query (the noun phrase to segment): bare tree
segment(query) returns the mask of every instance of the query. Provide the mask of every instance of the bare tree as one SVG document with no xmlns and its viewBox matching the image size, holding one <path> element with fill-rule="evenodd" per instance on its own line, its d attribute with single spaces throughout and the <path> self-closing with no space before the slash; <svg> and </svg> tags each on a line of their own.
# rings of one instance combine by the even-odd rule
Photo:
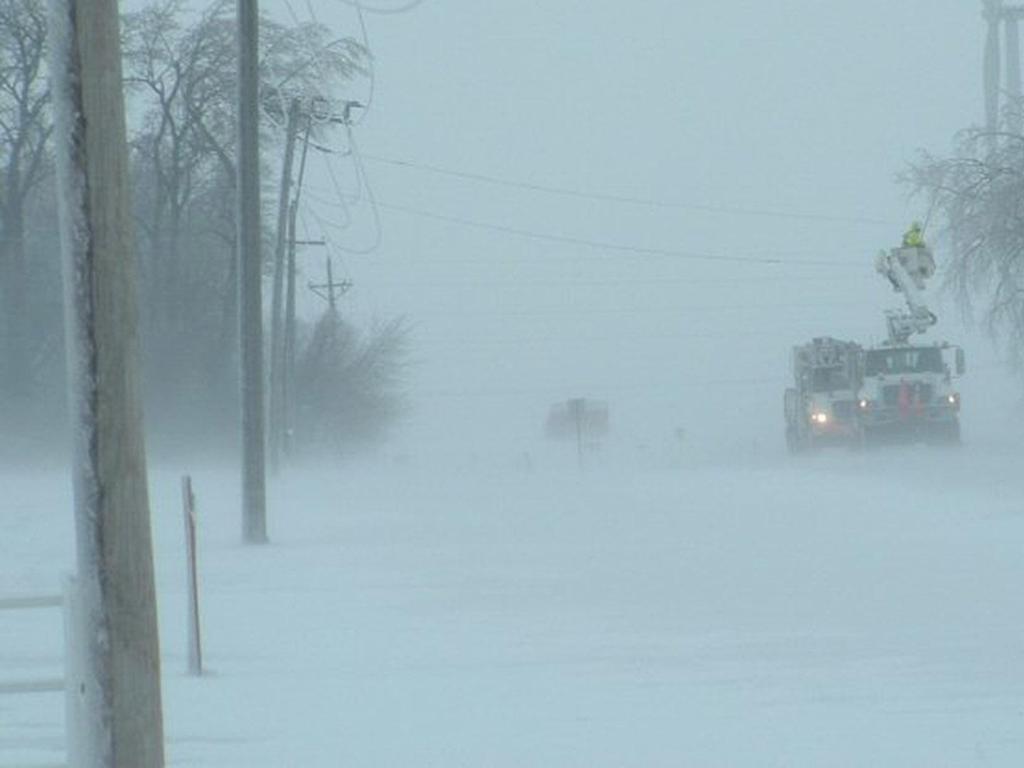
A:
<svg viewBox="0 0 1024 768">
<path fill-rule="evenodd" d="M 161 149 L 184 148 L 186 141 L 194 152 L 213 155 L 227 177 L 234 177 L 234 125 L 236 85 L 234 3 L 230 0 L 216 0 L 201 15 L 190 17 L 185 0 L 158 0 L 139 11 L 123 16 L 126 79 L 143 101 L 147 114 L 145 128 L 160 135 Z M 358 73 L 365 72 L 368 51 L 351 37 L 334 38 L 329 27 L 313 22 L 285 25 L 264 17 L 260 21 L 260 87 L 262 108 L 271 121 L 263 125 L 270 138 L 283 139 L 283 126 L 288 104 L 294 97 L 308 101 L 330 97 L 339 86 Z"/>
<path fill-rule="evenodd" d="M 123 65 L 129 99 L 131 168 L 137 247 L 146 394 L 162 405 L 148 414 L 167 433 L 216 438 L 228 433 L 234 421 L 236 392 L 237 276 L 234 223 L 236 50 L 233 0 L 217 0 L 199 13 L 188 0 L 160 0 L 121 18 Z M 62 439 L 60 388 L 52 383 L 62 379 L 60 291 L 54 213 L 49 81 L 47 77 L 45 0 L 0 0 L 0 387 L 0 402 L 7 403 L 16 391 L 30 396 L 34 409 L 8 409 L 33 422 L 30 441 L 1 441 L 5 450 L 18 450 L 35 440 Z M 261 22 L 260 69 L 264 172 L 280 170 L 287 104 L 298 103 L 314 142 L 327 140 L 341 85 L 365 69 L 369 54 L 360 44 L 319 24 L 281 24 L 265 19 Z M 271 254 L 273 216 L 262 234 L 265 257 Z M 38 429 L 50 417 L 53 430 Z M 273 266 L 264 258 L 265 274 Z"/>
<path fill-rule="evenodd" d="M 296 440 L 300 449 L 327 448 L 334 451 L 341 451 L 372 443 L 383 437 L 403 411 L 402 385 L 409 362 L 409 326 L 402 317 L 376 325 L 363 334 L 343 320 L 336 310 L 327 310 L 314 326 L 298 360 L 296 375 L 297 398 L 299 402 Z"/>
<path fill-rule="evenodd" d="M 179 394 L 182 402 L 194 400 L 201 381 L 219 383 L 229 374 L 231 356 L 224 353 L 234 337 L 235 274 L 232 202 L 234 181 L 231 89 L 234 81 L 233 36 L 219 17 L 220 5 L 197 17 L 191 25 L 183 1 L 165 0 L 124 17 L 123 32 L 126 80 L 143 116 L 132 138 L 136 217 L 143 237 L 142 282 L 149 353 L 147 371 L 151 382 Z"/>
<path fill-rule="evenodd" d="M 185 0 L 161 0 L 124 17 L 123 30 L 126 78 L 138 117 L 132 140 L 137 221 L 142 237 L 143 318 L 147 335 L 147 375 L 151 386 L 161 389 L 161 400 L 188 408 L 209 401 L 211 385 L 219 396 L 229 397 L 236 372 L 233 343 L 237 329 L 237 262 L 234 256 L 235 123 L 237 79 L 235 10 L 233 0 L 218 0 L 200 14 L 191 13 Z M 265 19 L 260 22 L 260 69 L 264 163 L 282 149 L 281 100 L 318 92 L 325 95 L 362 68 L 366 55 L 362 47 L 347 37 L 334 41 L 328 28 L 317 24 L 284 25 Z M 263 232 L 264 244 L 273 240 L 271 233 Z M 230 414 L 232 409 L 220 406 L 216 412 Z"/>
<path fill-rule="evenodd" d="M 26 395 L 31 387 L 32 354 L 28 323 L 28 266 L 26 262 L 26 204 L 48 169 L 48 140 L 52 131 L 52 124 L 48 110 L 50 92 L 46 69 L 46 15 L 40 0 L 0 0 L 0 296 L 2 300 L 4 343 L 3 387 L 9 394 Z"/>
<path fill-rule="evenodd" d="M 931 211 L 932 229 L 948 241 L 949 248 L 946 281 L 969 316 L 978 317 L 993 336 L 1008 341 L 1010 354 L 1019 360 L 1024 359 L 1024 136 L 1006 132 L 992 136 L 991 132 L 971 128 L 958 135 L 956 154 L 946 158 L 925 154 L 904 173 L 903 181 L 915 192 L 925 197 Z"/>
</svg>

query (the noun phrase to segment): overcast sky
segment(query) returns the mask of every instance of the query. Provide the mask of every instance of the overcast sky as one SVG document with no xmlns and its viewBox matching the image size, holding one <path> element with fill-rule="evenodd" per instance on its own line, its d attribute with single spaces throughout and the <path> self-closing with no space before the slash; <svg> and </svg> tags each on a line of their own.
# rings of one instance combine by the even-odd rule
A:
<svg viewBox="0 0 1024 768">
<path fill-rule="evenodd" d="M 896 174 L 922 149 L 948 153 L 955 133 L 981 117 L 980 63 L 983 32 L 979 3 L 968 0 L 777 0 L 757 3 L 690 0 L 483 2 L 476 0 L 427 0 L 407 14 L 365 16 L 377 71 L 371 109 L 356 130 L 370 182 L 381 204 L 382 244 L 373 255 L 347 255 L 341 267 L 356 284 L 345 305 L 359 319 L 406 314 L 415 326 L 414 416 L 408 434 L 496 435 L 510 444 L 538 436 L 548 403 L 576 395 L 607 399 L 622 437 L 656 443 L 675 426 L 685 426 L 696 440 L 740 445 L 781 440 L 781 402 L 791 346 L 818 334 L 877 341 L 885 334 L 881 309 L 897 301 L 871 267 L 877 249 L 894 245 L 910 220 L 927 214 L 895 182 Z M 336 246 L 357 249 L 374 241 L 370 206 L 355 204 L 347 230 L 325 159 L 317 156 L 304 218 L 313 237 L 326 230 Z M 356 12 L 342 0 L 264 0 L 264 8 L 283 19 L 316 17 L 343 35 L 361 36 Z M 591 193 L 656 200 L 667 205 L 646 205 L 500 186 L 387 163 L 383 159 Z M 526 237 L 479 224 L 666 252 L 648 254 Z M 936 337 L 971 341 L 957 314 L 944 307 Z M 351 162 L 335 157 L 332 169 L 342 191 L 356 189 Z M 997 354 L 974 339 L 969 350 L 972 362 L 986 366 Z M 344 97 L 366 101 L 369 84 L 359 80 Z M 696 259 L 692 256 L 780 260 L 781 264 Z M 995 387 L 1002 377 L 985 368 L 985 380 Z"/>
</svg>

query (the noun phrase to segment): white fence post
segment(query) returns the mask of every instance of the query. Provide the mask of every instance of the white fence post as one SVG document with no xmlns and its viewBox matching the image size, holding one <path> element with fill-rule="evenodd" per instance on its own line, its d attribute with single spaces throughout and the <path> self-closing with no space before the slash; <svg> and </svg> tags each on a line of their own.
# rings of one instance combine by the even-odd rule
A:
<svg viewBox="0 0 1024 768">
<path fill-rule="evenodd" d="M 187 673 L 194 676 L 202 676 L 202 654 L 200 629 L 197 560 L 197 532 L 195 498 L 192 487 L 191 477 L 186 475 L 182 479 L 182 493 L 186 546 L 187 559 L 188 613 L 187 629 L 188 663 Z"/>
<path fill-rule="evenodd" d="M 63 592 L 63 614 L 65 647 L 64 658 L 65 692 L 65 715 L 66 745 L 68 768 L 79 768 L 83 765 L 82 754 L 83 745 L 81 699 L 80 693 L 81 677 L 85 670 L 82 655 L 80 603 L 78 599 L 78 584 L 74 576 L 69 575 L 64 579 Z"/>
</svg>

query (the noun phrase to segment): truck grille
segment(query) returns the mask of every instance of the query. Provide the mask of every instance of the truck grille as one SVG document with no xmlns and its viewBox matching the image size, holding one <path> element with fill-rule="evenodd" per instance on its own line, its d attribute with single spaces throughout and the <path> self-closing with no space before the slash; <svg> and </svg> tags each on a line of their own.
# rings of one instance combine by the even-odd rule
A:
<svg viewBox="0 0 1024 768">
<path fill-rule="evenodd" d="M 854 401 L 836 401 L 832 403 L 833 416 L 839 421 L 848 421 L 852 419 L 854 412 Z"/>
<path fill-rule="evenodd" d="M 882 399 L 885 406 L 895 408 L 900 406 L 900 391 L 905 385 L 909 390 L 910 404 L 919 404 L 923 405 L 928 404 L 932 401 L 933 395 L 933 388 L 931 384 L 917 382 L 913 383 L 883 386 L 882 391 Z"/>
</svg>

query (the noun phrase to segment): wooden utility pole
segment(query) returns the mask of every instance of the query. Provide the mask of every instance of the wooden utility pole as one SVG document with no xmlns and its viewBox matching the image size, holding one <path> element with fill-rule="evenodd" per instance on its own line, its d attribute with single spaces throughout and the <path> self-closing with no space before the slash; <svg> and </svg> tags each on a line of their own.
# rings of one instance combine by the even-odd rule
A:
<svg viewBox="0 0 1024 768">
<path fill-rule="evenodd" d="M 1008 127 L 1010 131 L 1019 134 L 1022 126 L 1021 113 L 1024 108 L 1022 101 L 1020 37 L 1019 19 L 1022 15 L 1022 9 L 1007 9 L 1005 20 L 1006 62 L 1007 76 L 1007 94 L 1011 104 Z"/>
<path fill-rule="evenodd" d="M 242 433 L 242 493 L 243 539 L 246 543 L 263 543 L 267 542 L 266 515 L 264 378 L 263 364 L 261 239 L 259 161 L 258 0 L 237 0 L 238 42 L 238 89 L 237 236 L 239 265 Z"/>
<path fill-rule="evenodd" d="M 269 431 L 270 465 L 273 472 L 279 471 L 285 433 L 285 347 L 283 307 L 286 263 L 288 247 L 288 230 L 293 164 L 301 107 L 298 99 L 291 99 L 287 110 L 285 151 L 280 185 L 274 265 L 271 322 L 270 400 Z"/>
<path fill-rule="evenodd" d="M 65 293 L 70 405 L 74 443 L 74 497 L 78 570 L 72 590 L 74 624 L 68 632 L 72 640 L 68 676 L 72 764 L 85 768 L 162 768 L 164 760 L 158 635 L 146 471 L 137 368 L 139 358 L 129 180 L 117 0 L 51 0 L 50 35 Z"/>
<path fill-rule="evenodd" d="M 989 137 L 990 148 L 995 149 L 995 135 L 998 125 L 1000 74 L 1000 48 L 999 27 L 1003 0 L 983 0 L 983 14 L 987 27 L 983 61 L 983 67 L 986 127 Z"/>
<path fill-rule="evenodd" d="M 312 126 L 312 116 L 308 114 L 295 194 L 290 204 L 288 219 L 287 279 L 284 326 L 284 348 L 283 359 L 281 428 L 282 432 L 282 451 L 287 456 L 291 451 L 291 421 L 293 410 L 292 403 L 295 362 L 296 330 L 296 272 L 297 222 L 298 210 L 304 179 Z"/>
<path fill-rule="evenodd" d="M 1005 5 L 1003 0 L 982 0 L 983 14 L 987 27 L 983 61 L 985 116 L 990 149 L 996 149 L 1000 115 L 1000 97 L 1003 92 L 1002 80 L 1003 55 L 1001 51 L 1000 24 L 1004 26 L 1006 83 L 1005 92 L 1010 102 L 1008 130 L 1019 134 L 1022 127 L 1022 102 L 1020 34 L 1019 22 L 1024 16 L 1024 5 Z"/>
</svg>

